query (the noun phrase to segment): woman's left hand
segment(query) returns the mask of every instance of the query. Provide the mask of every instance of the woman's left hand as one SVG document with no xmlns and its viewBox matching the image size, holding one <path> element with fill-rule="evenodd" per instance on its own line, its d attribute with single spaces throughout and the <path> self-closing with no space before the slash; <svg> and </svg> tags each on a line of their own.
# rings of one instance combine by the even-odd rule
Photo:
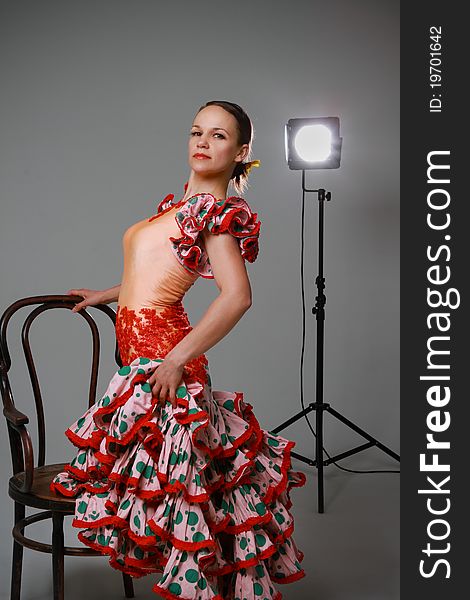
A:
<svg viewBox="0 0 470 600">
<path fill-rule="evenodd" d="M 177 363 L 169 356 L 167 356 L 162 363 L 157 366 L 151 376 L 149 377 L 148 382 L 152 389 L 153 396 L 158 397 L 161 404 L 163 405 L 168 398 L 174 409 L 176 406 L 176 391 L 181 382 L 184 370 L 184 366 Z"/>
</svg>

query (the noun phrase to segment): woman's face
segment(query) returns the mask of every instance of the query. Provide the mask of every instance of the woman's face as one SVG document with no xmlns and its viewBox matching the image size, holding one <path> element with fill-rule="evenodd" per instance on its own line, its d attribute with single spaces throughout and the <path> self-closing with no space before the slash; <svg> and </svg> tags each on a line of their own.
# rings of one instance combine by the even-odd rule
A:
<svg viewBox="0 0 470 600">
<path fill-rule="evenodd" d="M 241 162 L 246 157 L 249 148 L 248 144 L 238 145 L 238 133 L 237 122 L 234 116 L 219 106 L 211 105 L 203 109 L 195 116 L 189 136 L 188 151 L 188 159 L 190 167 L 197 173 L 206 175 L 226 174 L 230 177 L 237 162 Z"/>
</svg>

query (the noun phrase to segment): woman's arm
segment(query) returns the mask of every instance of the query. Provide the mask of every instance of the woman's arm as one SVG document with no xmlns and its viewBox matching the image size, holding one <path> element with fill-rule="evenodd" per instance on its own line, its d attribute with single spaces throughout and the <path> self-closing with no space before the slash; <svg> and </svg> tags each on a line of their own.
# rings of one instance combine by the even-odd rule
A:
<svg viewBox="0 0 470 600">
<path fill-rule="evenodd" d="M 115 286 L 114 287 L 103 290 L 102 291 L 102 303 L 108 304 L 112 302 L 117 302 L 120 290 L 121 284 L 119 284 Z"/>
<path fill-rule="evenodd" d="M 229 233 L 214 235 L 204 230 L 202 233 L 205 247 L 220 294 L 210 305 L 198 323 L 167 355 L 171 362 L 182 367 L 190 360 L 204 353 L 224 337 L 235 325 L 251 305 L 251 288 L 244 261 L 239 250 L 238 241 Z"/>
</svg>

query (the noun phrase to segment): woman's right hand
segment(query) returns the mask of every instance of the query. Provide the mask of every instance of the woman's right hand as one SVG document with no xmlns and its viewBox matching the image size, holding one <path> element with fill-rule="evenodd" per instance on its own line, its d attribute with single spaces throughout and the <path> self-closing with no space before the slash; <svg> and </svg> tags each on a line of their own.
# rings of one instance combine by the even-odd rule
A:
<svg viewBox="0 0 470 600">
<path fill-rule="evenodd" d="M 93 306 L 98 304 L 103 303 L 103 290 L 94 290 L 83 288 L 78 289 L 71 289 L 66 292 L 67 295 L 73 295 L 82 296 L 83 300 L 79 302 L 72 308 L 72 312 L 77 312 L 86 307 L 87 306 Z"/>
</svg>

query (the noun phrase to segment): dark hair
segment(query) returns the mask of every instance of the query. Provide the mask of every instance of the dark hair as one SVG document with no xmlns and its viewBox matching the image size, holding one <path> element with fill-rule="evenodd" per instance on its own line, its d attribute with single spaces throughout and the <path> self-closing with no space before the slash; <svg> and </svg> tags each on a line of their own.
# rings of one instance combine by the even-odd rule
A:
<svg viewBox="0 0 470 600">
<path fill-rule="evenodd" d="M 200 107 L 196 114 L 208 106 L 219 106 L 234 116 L 237 122 L 238 140 L 238 145 L 248 144 L 249 148 L 245 162 L 238 162 L 235 167 L 232 174 L 231 179 L 232 184 L 238 194 L 242 194 L 248 185 L 248 173 L 246 170 L 247 164 L 250 160 L 252 151 L 252 145 L 254 137 L 254 129 L 251 121 L 247 114 L 242 107 L 232 102 L 215 100 L 208 102 Z"/>
</svg>

